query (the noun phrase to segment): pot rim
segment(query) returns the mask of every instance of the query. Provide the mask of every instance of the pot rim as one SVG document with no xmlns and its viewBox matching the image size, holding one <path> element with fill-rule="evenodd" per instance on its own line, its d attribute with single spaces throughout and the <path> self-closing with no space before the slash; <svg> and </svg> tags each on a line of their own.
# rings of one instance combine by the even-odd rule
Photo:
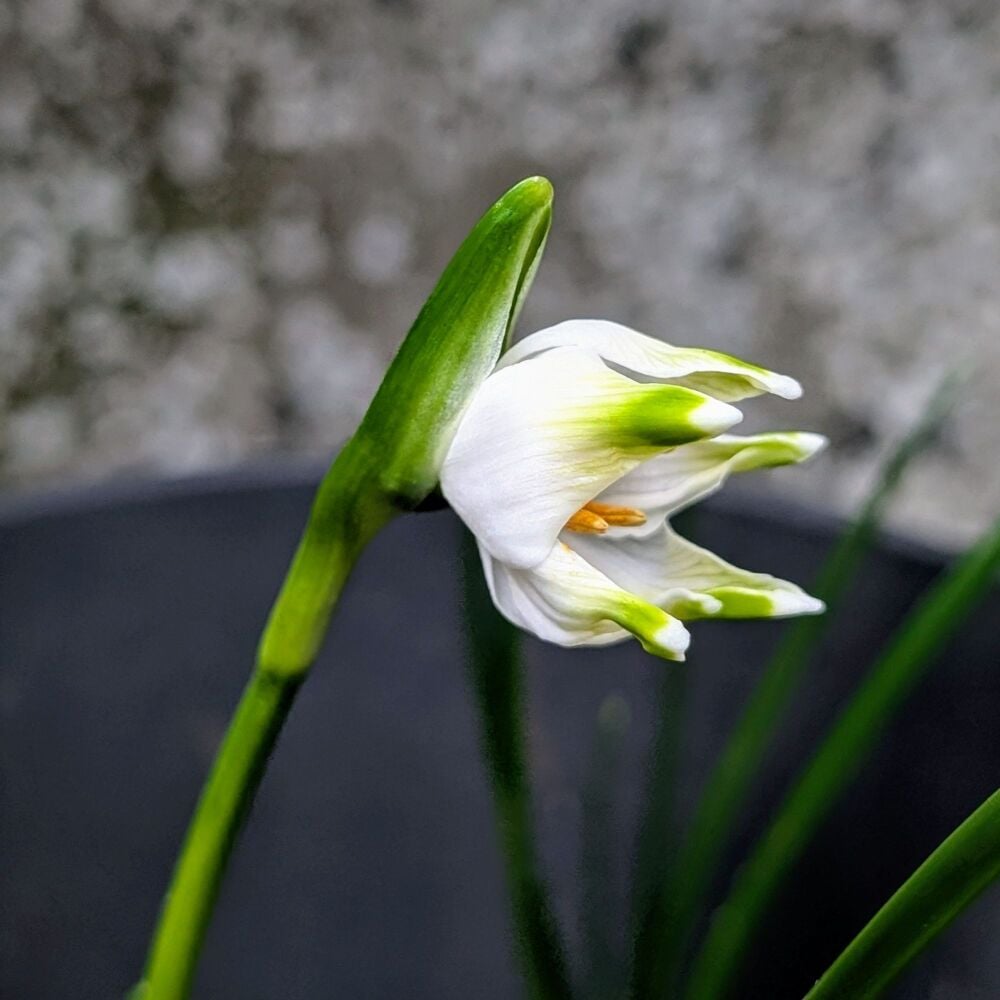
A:
<svg viewBox="0 0 1000 1000">
<path fill-rule="evenodd" d="M 97 481 L 76 482 L 65 486 L 31 488 L 0 495 L 0 530 L 13 530 L 46 520 L 212 496 L 237 495 L 275 489 L 316 488 L 330 462 L 304 455 L 276 455 L 220 468 L 184 474 L 123 475 Z M 780 523 L 799 533 L 830 540 L 840 535 L 848 524 L 848 519 L 797 500 L 732 486 L 698 505 L 724 517 L 754 525 Z M 889 554 L 934 567 L 945 565 L 953 554 L 917 538 L 892 530 L 879 530 L 872 546 Z"/>
</svg>

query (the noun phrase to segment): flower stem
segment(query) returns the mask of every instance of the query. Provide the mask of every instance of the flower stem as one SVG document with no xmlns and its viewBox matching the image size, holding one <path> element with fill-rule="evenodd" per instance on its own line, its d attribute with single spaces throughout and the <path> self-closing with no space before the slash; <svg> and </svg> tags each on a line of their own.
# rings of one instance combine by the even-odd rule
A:
<svg viewBox="0 0 1000 1000">
<path fill-rule="evenodd" d="M 318 489 L 306 529 L 262 635 L 256 665 L 220 747 L 192 819 L 162 907 L 143 978 L 129 1000 L 185 1000 L 192 985 L 200 952 L 230 854 L 296 693 L 314 661 L 344 583 L 365 545 L 395 512 L 371 485 L 370 459 L 356 438 L 345 446 Z"/>
<path fill-rule="evenodd" d="M 465 406 L 494 366 L 511 331 L 540 260 L 551 219 L 552 186 L 545 178 L 533 177 L 511 188 L 478 222 L 446 268 L 398 352 L 355 435 L 342 450 L 320 486 L 304 534 L 261 639 L 255 671 L 224 740 L 192 822 L 161 913 L 143 981 L 132 993 L 132 1000 L 183 1000 L 193 980 L 196 960 L 231 849 L 295 693 L 314 662 L 345 580 L 365 545 L 394 514 L 418 507 L 435 488 L 444 454 Z"/>
<path fill-rule="evenodd" d="M 616 883 L 615 847 L 617 792 L 620 782 L 624 743 L 630 724 L 629 705 L 620 694 L 612 694 L 606 697 L 599 708 L 589 770 L 585 778 L 581 800 L 580 866 L 581 898 L 579 928 L 583 944 L 582 957 L 581 994 L 589 1000 L 605 1000 L 624 996 L 624 937 Z"/>
<path fill-rule="evenodd" d="M 300 685 L 299 680 L 271 676 L 256 670 L 246 687 L 217 756 L 193 818 L 175 870 L 150 953 L 143 992 L 139 994 L 145 1000 L 178 1000 L 187 996 L 193 980 L 197 959 L 233 844 L 257 788 L 269 756 Z"/>
</svg>

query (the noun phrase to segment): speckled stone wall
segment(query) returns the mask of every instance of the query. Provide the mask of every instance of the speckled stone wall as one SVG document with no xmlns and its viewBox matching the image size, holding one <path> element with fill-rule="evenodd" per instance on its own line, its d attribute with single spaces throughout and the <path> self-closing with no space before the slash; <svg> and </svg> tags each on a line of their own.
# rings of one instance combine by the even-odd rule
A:
<svg viewBox="0 0 1000 1000">
<path fill-rule="evenodd" d="M 792 373 L 807 385 L 803 402 L 754 402 L 747 426 L 806 427 L 828 433 L 835 447 L 808 469 L 770 473 L 750 488 L 785 491 L 842 511 L 857 503 L 888 445 L 916 417 L 944 366 L 969 359 L 974 379 L 940 442 L 913 472 L 893 513 L 895 525 L 948 544 L 969 540 L 1000 508 L 1000 9 L 992 0 L 801 0 L 509 3 L 159 0 L 27 0 L 0 5 L 0 477 L 5 490 L 105 476 L 200 469 L 276 451 L 327 452 L 348 433 L 441 267 L 476 215 L 507 186 L 528 173 L 546 173 L 557 187 L 555 229 L 521 328 L 583 315 L 615 318 L 674 342 L 714 346 Z"/>
</svg>

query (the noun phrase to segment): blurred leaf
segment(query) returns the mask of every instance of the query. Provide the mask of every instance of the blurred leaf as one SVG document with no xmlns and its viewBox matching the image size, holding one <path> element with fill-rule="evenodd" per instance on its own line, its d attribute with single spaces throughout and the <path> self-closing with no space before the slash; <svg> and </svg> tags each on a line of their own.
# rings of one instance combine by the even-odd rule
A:
<svg viewBox="0 0 1000 1000">
<path fill-rule="evenodd" d="M 666 668 L 662 674 L 651 764 L 645 799 L 645 806 L 638 835 L 633 876 L 633 915 L 630 996 L 643 996 L 642 985 L 636 975 L 651 968 L 663 946 L 662 921 L 655 918 L 666 909 L 661 894 L 673 880 L 671 868 L 676 844 L 675 803 L 679 748 L 687 674 L 683 669 Z"/>
<path fill-rule="evenodd" d="M 811 591 L 828 605 L 826 615 L 803 617 L 790 624 L 709 777 L 675 863 L 669 870 L 661 869 L 664 881 L 657 891 L 646 894 L 642 913 L 637 913 L 637 943 L 632 995 L 639 997 L 664 995 L 676 978 L 696 922 L 722 856 L 733 835 L 735 823 L 749 795 L 752 784 L 784 712 L 802 680 L 811 657 L 872 540 L 888 504 L 910 463 L 933 441 L 953 405 L 962 378 L 954 372 L 945 377 L 928 402 L 922 418 L 884 463 L 876 485 L 856 518 L 827 559 Z"/>
<path fill-rule="evenodd" d="M 870 1000 L 881 995 L 900 973 L 968 906 L 1000 876 L 1000 791 L 997 791 L 957 828 L 931 855 L 889 900 L 833 964 L 810 992 L 805 1000 Z"/>
<path fill-rule="evenodd" d="M 582 796 L 581 868 L 582 890 L 581 924 L 584 952 L 584 980 L 583 995 L 594 1000 L 608 1000 L 623 993 L 623 948 L 620 907 L 615 891 L 614 870 L 614 805 L 619 776 L 623 743 L 630 724 L 630 713 L 626 701 L 615 693 L 604 700 L 599 708 L 591 764 Z"/>
<path fill-rule="evenodd" d="M 532 807 L 524 735 L 525 713 L 519 631 L 496 612 L 486 585 L 475 540 L 464 528 L 462 554 L 466 623 L 469 641 L 469 665 L 480 719 L 482 748 L 491 780 L 498 832 L 505 860 L 517 953 L 531 1000 L 568 1000 L 571 996 L 567 964 L 546 887 L 539 874 L 534 840 Z"/>
<path fill-rule="evenodd" d="M 706 941 L 693 966 L 687 997 L 693 1000 L 712 1000 L 725 995 L 768 904 L 811 838 L 870 753 L 893 714 L 988 590 L 1000 565 L 1000 522 L 929 589 L 896 633 L 803 772 L 736 877 L 728 899 L 715 914 Z"/>
</svg>

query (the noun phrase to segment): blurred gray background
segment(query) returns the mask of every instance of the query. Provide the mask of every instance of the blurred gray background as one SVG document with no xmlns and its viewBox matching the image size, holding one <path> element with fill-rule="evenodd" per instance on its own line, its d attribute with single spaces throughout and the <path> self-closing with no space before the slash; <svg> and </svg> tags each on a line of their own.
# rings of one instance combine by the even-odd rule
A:
<svg viewBox="0 0 1000 1000">
<path fill-rule="evenodd" d="M 118 476 L 183 473 L 277 453 L 327 454 L 353 429 L 387 362 L 451 252 L 482 210 L 521 176 L 544 172 L 557 186 L 556 218 L 549 249 L 522 320 L 522 332 L 576 315 L 614 318 L 673 342 L 719 348 L 796 375 L 807 388 L 799 404 L 759 401 L 747 426 L 807 427 L 828 433 L 835 447 L 808 469 L 777 472 L 753 485 L 847 512 L 859 501 L 888 446 L 915 419 L 944 369 L 966 358 L 975 376 L 940 441 L 912 473 L 892 515 L 895 526 L 949 546 L 969 541 L 1000 508 L 1000 13 L 994 0 L 779 0 L 510 4 L 421 0 L 240 2 L 203 0 L 3 0 L 0 23 L 0 489 L 11 491 Z"/>
</svg>

